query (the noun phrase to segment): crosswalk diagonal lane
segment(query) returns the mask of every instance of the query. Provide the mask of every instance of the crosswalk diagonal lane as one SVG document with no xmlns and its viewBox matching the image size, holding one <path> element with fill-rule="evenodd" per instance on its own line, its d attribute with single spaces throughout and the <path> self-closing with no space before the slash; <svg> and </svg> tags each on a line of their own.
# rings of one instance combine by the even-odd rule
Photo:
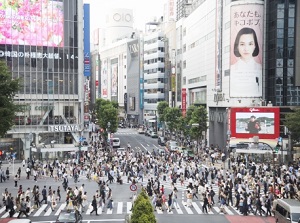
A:
<svg viewBox="0 0 300 223">
<path fill-rule="evenodd" d="M 123 202 L 118 202 L 117 210 L 117 214 L 122 214 L 123 210 Z"/>
<path fill-rule="evenodd" d="M 34 217 L 39 216 L 40 216 L 42 212 L 46 209 L 47 205 L 48 204 L 43 204 L 35 213 L 33 216 L 36 216 Z"/>
<path fill-rule="evenodd" d="M 200 208 L 197 204 L 196 202 L 192 202 L 193 207 L 198 214 L 203 214 Z"/>
<path fill-rule="evenodd" d="M 191 208 L 188 207 L 186 203 L 187 202 L 182 201 L 182 203 L 184 207 L 188 214 L 193 214 L 193 210 L 192 212 Z"/>
</svg>

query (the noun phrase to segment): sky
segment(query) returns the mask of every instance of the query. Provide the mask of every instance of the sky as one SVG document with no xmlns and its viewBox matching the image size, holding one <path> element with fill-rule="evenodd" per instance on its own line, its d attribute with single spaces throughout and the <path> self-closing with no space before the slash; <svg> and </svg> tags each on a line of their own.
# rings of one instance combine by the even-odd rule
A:
<svg viewBox="0 0 300 223">
<path fill-rule="evenodd" d="M 86 3 L 90 3 L 90 14 L 91 22 L 90 24 L 91 32 L 97 28 L 104 27 L 105 23 L 106 13 L 110 11 L 110 9 L 119 8 L 125 8 L 133 10 L 134 22 L 134 27 L 144 31 L 144 24 L 154 17 L 159 18 L 163 15 L 164 8 L 164 4 L 165 0 L 82 0 Z"/>
</svg>

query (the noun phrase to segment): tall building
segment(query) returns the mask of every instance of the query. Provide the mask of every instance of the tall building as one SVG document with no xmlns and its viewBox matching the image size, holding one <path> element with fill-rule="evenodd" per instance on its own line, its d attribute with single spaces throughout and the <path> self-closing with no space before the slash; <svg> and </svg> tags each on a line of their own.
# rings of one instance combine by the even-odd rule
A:
<svg viewBox="0 0 300 223">
<path fill-rule="evenodd" d="M 149 116 L 156 116 L 157 106 L 160 101 L 165 101 L 168 93 L 165 89 L 166 78 L 165 75 L 165 39 L 164 35 L 161 31 L 157 30 L 152 32 L 147 33 L 144 38 L 144 99 L 144 117 L 146 113 Z"/>
<path fill-rule="evenodd" d="M 84 129 L 83 122 L 84 109 L 83 86 L 84 77 L 83 72 L 83 4 L 82 0 L 39 1 L 16 1 L 13 6 L 7 1 L 1 1 L 0 11 L 7 16 L 1 21 L 0 36 L 0 59 L 5 60 L 11 69 L 13 78 L 19 78 L 21 87 L 14 98 L 15 102 L 23 110 L 16 115 L 15 125 L 7 134 L 6 139 L 1 139 L 0 148 L 6 154 L 14 153 L 18 159 L 27 159 L 32 155 L 39 160 L 46 155 L 45 150 L 49 150 L 50 145 L 59 144 L 73 144 L 78 141 Z M 47 148 L 38 149 L 40 145 Z M 62 152 L 56 156 L 64 156 Z"/>
</svg>

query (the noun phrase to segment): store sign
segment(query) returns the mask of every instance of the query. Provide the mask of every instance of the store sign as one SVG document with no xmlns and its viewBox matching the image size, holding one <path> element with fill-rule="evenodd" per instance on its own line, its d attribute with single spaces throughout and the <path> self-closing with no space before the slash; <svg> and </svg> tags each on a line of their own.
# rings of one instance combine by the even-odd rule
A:
<svg viewBox="0 0 300 223">
<path fill-rule="evenodd" d="M 79 127 L 78 125 L 55 125 L 51 126 L 48 126 L 48 131 L 51 132 L 78 132 L 80 128 Z"/>
</svg>

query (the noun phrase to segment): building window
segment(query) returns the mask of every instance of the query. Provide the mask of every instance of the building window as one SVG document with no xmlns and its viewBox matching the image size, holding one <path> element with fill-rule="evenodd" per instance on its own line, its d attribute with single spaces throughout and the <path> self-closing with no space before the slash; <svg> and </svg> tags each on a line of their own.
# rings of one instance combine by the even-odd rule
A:
<svg viewBox="0 0 300 223">
<path fill-rule="evenodd" d="M 186 28 L 184 28 L 183 31 L 183 36 L 186 36 Z"/>
<path fill-rule="evenodd" d="M 183 53 L 186 52 L 186 44 L 184 44 L 183 47 Z"/>
<path fill-rule="evenodd" d="M 183 63 L 183 69 L 187 68 L 186 67 L 186 60 L 184 60 Z"/>
</svg>

